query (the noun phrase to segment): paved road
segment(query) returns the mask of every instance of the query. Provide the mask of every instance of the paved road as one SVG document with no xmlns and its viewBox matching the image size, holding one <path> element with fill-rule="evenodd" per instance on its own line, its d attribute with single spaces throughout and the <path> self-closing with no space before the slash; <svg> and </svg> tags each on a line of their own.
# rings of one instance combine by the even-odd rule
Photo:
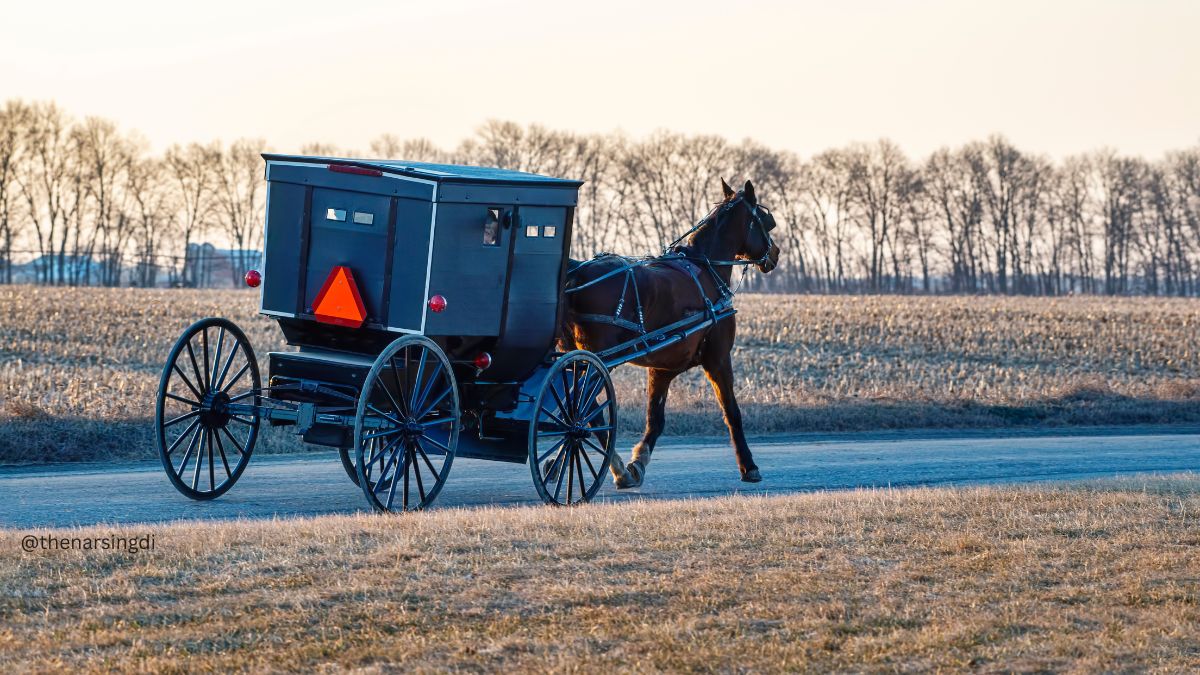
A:
<svg viewBox="0 0 1200 675">
<path fill-rule="evenodd" d="M 608 485 L 598 498 L 613 501 L 646 498 L 696 497 L 740 493 L 772 493 L 874 486 L 903 486 L 1075 479 L 1141 472 L 1200 471 L 1200 432 L 1168 433 L 1092 432 L 1088 435 L 1014 435 L 998 438 L 979 432 L 964 437 L 866 434 L 765 440 L 752 444 L 765 481 L 754 486 L 739 482 L 729 446 L 715 441 L 672 440 L 658 448 L 643 488 L 618 492 Z M 140 523 L 192 519 L 271 518 L 366 511 L 363 495 L 345 476 L 334 452 L 291 456 L 255 456 L 239 483 L 223 497 L 211 502 L 191 502 L 172 488 L 157 462 L 41 468 L 0 468 L 0 526 L 24 528 L 114 523 Z M 436 506 L 537 503 L 527 466 L 458 458 Z"/>
</svg>

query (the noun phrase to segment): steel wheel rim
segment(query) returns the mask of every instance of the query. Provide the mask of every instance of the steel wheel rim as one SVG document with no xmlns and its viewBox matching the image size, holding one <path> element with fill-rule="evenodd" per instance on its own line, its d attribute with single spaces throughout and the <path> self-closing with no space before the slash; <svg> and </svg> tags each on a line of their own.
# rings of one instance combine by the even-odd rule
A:
<svg viewBox="0 0 1200 675">
<path fill-rule="evenodd" d="M 172 349 L 164 367 L 156 400 L 156 437 L 161 461 L 172 484 L 184 495 L 197 500 L 213 499 L 231 488 L 245 470 L 256 442 L 260 419 L 256 416 L 247 417 L 222 411 L 225 405 L 260 403 L 261 381 L 253 351 L 246 336 L 228 320 L 211 318 L 199 321 L 185 330 Z"/>
<path fill-rule="evenodd" d="M 452 464 L 461 423 L 458 392 L 450 362 L 432 340 L 419 336 L 407 336 L 392 343 L 378 358 L 366 378 L 359 398 L 354 431 L 355 461 L 360 487 L 374 509 L 385 512 L 422 510 L 433 503 L 444 484 Z M 383 427 L 370 429 L 366 421 L 372 419 Z"/>
<path fill-rule="evenodd" d="M 616 403 L 613 386 L 607 369 L 597 357 L 589 352 L 577 351 L 562 356 L 552 367 L 539 392 L 529 434 L 529 462 L 536 490 L 545 502 L 563 507 L 589 502 L 600 489 L 615 450 Z"/>
</svg>

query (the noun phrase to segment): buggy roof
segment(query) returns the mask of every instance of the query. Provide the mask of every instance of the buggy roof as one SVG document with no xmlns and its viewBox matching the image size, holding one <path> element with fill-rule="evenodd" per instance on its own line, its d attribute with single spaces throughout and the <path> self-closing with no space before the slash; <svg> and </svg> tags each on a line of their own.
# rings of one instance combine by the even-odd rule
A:
<svg viewBox="0 0 1200 675">
<path fill-rule="evenodd" d="M 269 162 L 289 162 L 323 164 L 341 164 L 381 170 L 387 173 L 440 182 L 459 183 L 476 183 L 554 187 L 580 187 L 583 181 L 559 178 L 498 168 L 392 160 L 321 157 L 264 153 L 262 157 Z"/>
</svg>

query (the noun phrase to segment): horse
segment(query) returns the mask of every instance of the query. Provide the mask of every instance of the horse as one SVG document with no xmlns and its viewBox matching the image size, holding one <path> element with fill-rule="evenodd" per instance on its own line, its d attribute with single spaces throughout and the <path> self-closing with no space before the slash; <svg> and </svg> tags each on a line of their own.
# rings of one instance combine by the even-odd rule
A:
<svg viewBox="0 0 1200 675">
<path fill-rule="evenodd" d="M 752 181 L 746 180 L 743 190 L 736 192 L 722 179 L 723 197 L 706 216 L 656 258 L 634 259 L 603 253 L 586 262 L 569 260 L 566 287 L 567 308 L 559 346 L 565 350 L 578 349 L 601 352 L 698 313 L 713 314 L 715 306 L 732 307 L 731 277 L 735 266 L 750 265 L 767 274 L 777 267 L 780 251 L 769 234 L 777 226 L 769 208 L 759 203 Z M 763 479 L 745 439 L 741 413 L 735 395 L 731 353 L 736 333 L 735 315 L 727 317 L 675 343 L 636 358 L 630 363 L 648 369 L 645 431 L 627 465 L 617 455 L 609 466 L 617 489 L 641 486 L 654 448 L 664 428 L 667 394 L 672 381 L 683 372 L 701 365 L 721 407 L 742 481 L 756 483 Z M 631 280 L 636 301 L 626 303 Z"/>
</svg>

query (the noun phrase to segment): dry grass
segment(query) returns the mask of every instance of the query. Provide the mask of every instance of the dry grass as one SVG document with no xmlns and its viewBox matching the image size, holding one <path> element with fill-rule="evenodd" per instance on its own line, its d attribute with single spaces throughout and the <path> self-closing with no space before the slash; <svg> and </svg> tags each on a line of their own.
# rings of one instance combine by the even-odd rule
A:
<svg viewBox="0 0 1200 675">
<path fill-rule="evenodd" d="M 911 428 L 1200 422 L 1200 301 L 1186 299 L 801 296 L 746 296 L 739 299 L 738 393 L 750 433 Z M 152 456 L 150 419 L 162 361 L 182 328 L 209 314 L 227 316 L 244 328 L 260 354 L 285 347 L 275 323 L 256 314 L 256 294 L 248 291 L 0 288 L 0 463 Z M 667 434 L 723 435 L 721 417 L 700 371 L 679 378 L 669 400 Z M 644 371 L 630 367 L 616 371 L 625 446 L 642 427 Z M 295 450 L 302 446 L 283 430 L 264 435 L 259 451 Z"/>
<path fill-rule="evenodd" d="M 522 672 L 857 670 L 1122 671 L 1195 672 L 1200 666 L 1200 477 L 1186 475 L 1075 486 L 834 492 L 783 497 L 641 502 L 567 509 L 444 510 L 407 517 L 354 516 L 266 522 L 182 524 L 131 529 L 157 535 L 157 550 L 142 553 L 20 552 L 18 538 L 27 532 L 0 531 L 0 670 L 317 671 L 360 669 L 371 672 L 452 670 Z M 110 527 L 57 533 L 108 536 Z"/>
</svg>

